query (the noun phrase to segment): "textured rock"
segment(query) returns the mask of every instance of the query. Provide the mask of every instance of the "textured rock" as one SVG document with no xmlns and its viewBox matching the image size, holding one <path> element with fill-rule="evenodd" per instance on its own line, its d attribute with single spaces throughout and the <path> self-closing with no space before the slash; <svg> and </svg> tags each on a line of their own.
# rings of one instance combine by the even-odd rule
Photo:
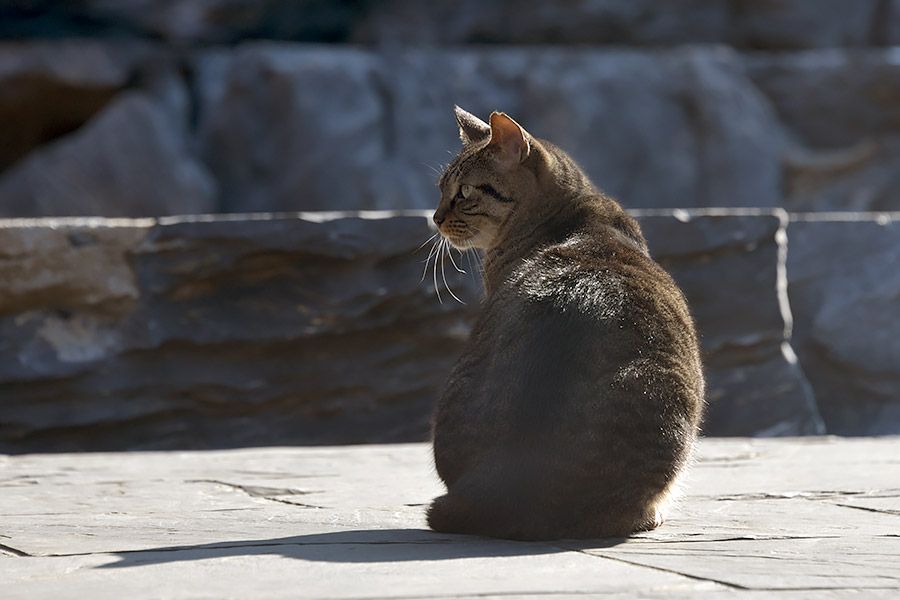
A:
<svg viewBox="0 0 900 600">
<path fill-rule="evenodd" d="M 45 255 L 13 254 L 5 264 L 11 295 L 1 321 L 3 359 L 0 446 L 7 449 L 212 447 L 217 446 L 424 439 L 432 404 L 467 333 L 468 307 L 449 300 L 440 269 L 420 282 L 427 247 L 414 252 L 432 233 L 424 216 L 385 218 L 339 218 L 322 223 L 320 215 L 298 219 L 191 221 L 175 220 L 154 225 L 138 223 L 106 232 L 63 223 L 4 229 L 8 245 L 28 246 Z M 476 283 L 455 273 L 445 272 L 456 295 L 477 305 Z M 16 280 L 32 273 L 39 264 L 44 287 Z M 106 264 L 89 260 L 96 252 L 107 253 Z M 436 279 L 445 302 L 439 303 L 432 287 Z M 97 269 L 109 277 L 96 282 Z M 56 264 L 67 274 L 53 273 Z"/>
<path fill-rule="evenodd" d="M 787 142 L 765 98 L 744 77 L 739 59 L 726 49 L 684 49 L 668 53 L 550 49 L 369 52 L 250 43 L 231 54 L 203 54 L 196 62 L 198 95 L 201 99 L 200 134 L 207 162 L 220 181 L 226 211 L 425 208 L 434 205 L 436 173 L 459 143 L 450 111 L 454 102 L 484 117 L 493 109 L 506 110 L 536 136 L 548 138 L 572 153 L 599 185 L 631 207 L 776 206 L 780 200 L 780 159 Z"/>
<path fill-rule="evenodd" d="M 788 256 L 789 294 L 796 318 L 795 348 L 811 383 L 829 431 L 844 435 L 900 434 L 900 323 L 897 318 L 900 293 L 900 214 L 888 215 L 811 215 L 794 217 L 789 227 L 790 249 Z"/>
<path fill-rule="evenodd" d="M 201 448 L 246 445 L 421 440 L 426 436 L 430 412 L 474 319 L 480 294 L 470 257 L 455 260 L 471 273 L 459 275 L 450 263 L 423 271 L 428 246 L 416 250 L 433 233 L 427 214 L 372 213 L 357 215 L 310 213 L 298 217 L 165 219 L 160 222 L 91 220 L 8 222 L 0 230 L 0 247 L 8 249 L 0 266 L 0 280 L 7 292 L 0 309 L 0 450 L 20 452 L 72 449 Z M 640 216 L 654 254 L 683 286 L 699 323 L 709 373 L 710 408 L 705 430 L 712 434 L 798 434 L 822 430 L 801 372 L 780 353 L 786 327 L 778 295 L 780 218 L 774 214 L 661 214 Z M 468 304 L 453 301 L 444 283 L 445 275 L 454 293 Z"/>
<path fill-rule="evenodd" d="M 866 138 L 900 133 L 900 56 L 895 48 L 887 49 L 872 49 L 848 52 L 835 49 L 790 53 L 762 53 L 746 55 L 743 59 L 749 77 L 770 100 L 784 124 L 806 143 L 813 147 L 841 148 L 853 145 Z"/>
<path fill-rule="evenodd" d="M 145 44 L 81 40 L 38 42 L 0 42 L 0 121 L 3 125 L 0 149 L 0 172 L 38 146 L 77 129 L 108 103 L 117 92 L 127 86 L 139 63 L 149 58 L 150 50 Z"/>
<path fill-rule="evenodd" d="M 81 129 L 41 148 L 0 175 L 0 214 L 7 217 L 27 217 L 49 215 L 151 216 L 173 214 L 211 212 L 215 210 L 215 183 L 203 167 L 190 157 L 184 135 L 166 107 L 147 94 L 134 91 L 120 95 Z"/>
<path fill-rule="evenodd" d="M 750 49 L 771 48 L 776 49 L 863 46 L 890 38 L 887 29 L 898 17 L 880 9 L 878 0 L 864 0 L 848 3 L 842 0 L 828 0 L 812 3 L 801 0 L 781 0 L 777 2 L 761 2 L 754 0 L 679 0 L 662 3 L 652 0 L 583 0 L 549 3 L 532 0 L 524 2 L 493 2 L 487 5 L 476 0 L 463 0 L 422 3 L 415 0 L 396 0 L 377 4 L 355 34 L 355 39 L 366 42 L 394 43 L 399 42 L 426 44 L 443 43 L 558 44 L 667 45 L 689 43 L 722 43 Z M 873 35 L 873 26 L 885 29 L 883 35 Z"/>
<path fill-rule="evenodd" d="M 376 83 L 380 65 L 375 55 L 358 50 L 253 43 L 227 55 L 219 52 L 202 55 L 197 64 L 197 84 L 200 101 L 200 137 L 207 163 L 221 184 L 223 208 L 227 212 L 244 212 L 290 210 L 327 210 L 422 207 L 433 203 L 412 202 L 391 162 L 389 148 L 393 126 Z"/>
<path fill-rule="evenodd" d="M 697 322 L 706 365 L 708 408 L 703 430 L 712 435 L 792 435 L 824 433 L 824 427 L 802 371 L 783 348 L 788 342 L 791 315 L 781 296 L 784 280 L 779 265 L 786 215 L 773 211 L 714 211 L 678 212 L 679 219 L 666 214 L 640 213 L 639 221 L 655 259 L 672 274 L 683 290 Z"/>
<path fill-rule="evenodd" d="M 481 43 L 520 44 L 670 45 L 689 43 L 721 43 L 747 49 L 786 49 L 896 44 L 900 21 L 897 0 L 823 0 L 813 3 L 803 0 L 763 2 L 756 0 L 673 0 L 663 3 L 653 0 L 572 0 L 550 3 L 535 0 L 483 2 L 472 0 L 420 2 L 413 0 L 374 1 L 370 0 L 87 0 L 60 4 L 51 0 L 31 0 L 0 5 L 0 36 L 11 37 L 108 35 L 114 33 L 162 39 L 177 44 L 229 43 L 242 39 L 285 39 L 310 42 L 338 42 L 440 44 Z"/>
<path fill-rule="evenodd" d="M 787 50 L 809 48 L 844 47 L 861 47 L 881 41 L 873 33 L 882 23 L 896 21 L 900 15 L 894 15 L 884 9 L 884 3 L 880 0 L 866 0 L 849 3 L 839 0 L 821 0 L 813 3 L 803 0 L 780 0 L 773 2 L 760 2 L 756 0 L 732 0 L 730 4 L 737 45 L 753 49 L 774 49 Z"/>
<path fill-rule="evenodd" d="M 749 76 L 770 99 L 782 122 L 808 148 L 791 150 L 784 157 L 784 206 L 792 211 L 815 211 L 846 210 L 863 211 L 900 209 L 900 82 L 900 63 L 895 49 L 848 52 L 833 50 L 812 51 L 790 54 L 756 54 L 744 59 Z"/>
<path fill-rule="evenodd" d="M 117 28 L 130 30 L 144 36 L 163 39 L 175 43 L 193 43 L 210 44 L 231 43 L 245 38 L 268 39 L 287 39 L 303 41 L 330 42 L 346 40 L 354 23 L 363 13 L 367 2 L 340 0 L 151 0 L 86 0 L 69 9 L 71 17 L 93 21 L 98 28 L 107 23 L 114 23 Z"/>
<path fill-rule="evenodd" d="M 785 206 L 793 211 L 888 211 L 900 209 L 900 135 L 877 139 L 867 138 L 852 146 L 836 150 L 806 150 L 789 152 L 785 155 L 784 170 Z"/>
</svg>

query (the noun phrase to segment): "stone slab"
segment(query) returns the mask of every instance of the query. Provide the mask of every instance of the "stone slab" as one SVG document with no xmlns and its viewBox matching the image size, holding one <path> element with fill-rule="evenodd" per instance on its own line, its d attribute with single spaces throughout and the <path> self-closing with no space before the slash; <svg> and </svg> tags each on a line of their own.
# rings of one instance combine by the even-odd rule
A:
<svg viewBox="0 0 900 600">
<path fill-rule="evenodd" d="M 431 533 L 424 526 L 424 505 L 442 489 L 431 467 L 430 448 L 424 444 L 186 452 L 31 455 L 0 455 L 0 594 L 7 599 L 84 598 L 398 598 L 570 598 L 597 595 L 613 598 L 792 598 L 895 597 L 900 588 L 900 438 L 810 438 L 786 439 L 703 439 L 687 490 L 676 511 L 662 528 L 627 539 L 527 543 Z"/>
<path fill-rule="evenodd" d="M 789 226 L 788 291 L 795 316 L 794 338 L 796 352 L 808 376 L 829 431 L 843 435 L 880 435 L 896 433 L 895 424 L 900 413 L 900 323 L 897 318 L 900 294 L 900 212 L 871 215 L 849 213 L 795 214 Z"/>
<path fill-rule="evenodd" d="M 458 273 L 450 261 L 425 263 L 435 234 L 429 211 L 267 214 L 130 220 L 81 219 L 0 221 L 0 283 L 7 293 L 0 299 L 0 450 L 10 452 L 194 449 L 266 445 L 423 441 L 427 437 L 430 414 L 479 308 L 478 257 L 454 258 L 467 273 Z M 824 432 L 801 369 L 784 355 L 789 315 L 782 303 L 785 213 L 772 209 L 637 211 L 652 253 L 684 289 L 699 328 L 705 356 L 710 403 L 704 430 L 710 435 L 792 435 Z"/>
</svg>

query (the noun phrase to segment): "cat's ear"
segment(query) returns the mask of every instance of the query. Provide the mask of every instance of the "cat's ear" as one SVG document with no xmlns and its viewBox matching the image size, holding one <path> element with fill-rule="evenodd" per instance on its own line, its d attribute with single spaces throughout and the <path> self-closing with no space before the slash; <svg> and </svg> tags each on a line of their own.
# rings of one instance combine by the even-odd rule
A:
<svg viewBox="0 0 900 600">
<path fill-rule="evenodd" d="M 494 111 L 490 117 L 490 131 L 491 139 L 489 145 L 499 149 L 498 160 L 506 166 L 511 167 L 522 162 L 528 157 L 531 147 L 528 135 L 522 127 L 506 114 Z"/>
<path fill-rule="evenodd" d="M 455 106 L 455 114 L 460 132 L 460 139 L 467 145 L 483 141 L 489 138 L 491 132 L 491 127 L 486 123 L 477 117 L 466 111 L 458 106 Z"/>
</svg>

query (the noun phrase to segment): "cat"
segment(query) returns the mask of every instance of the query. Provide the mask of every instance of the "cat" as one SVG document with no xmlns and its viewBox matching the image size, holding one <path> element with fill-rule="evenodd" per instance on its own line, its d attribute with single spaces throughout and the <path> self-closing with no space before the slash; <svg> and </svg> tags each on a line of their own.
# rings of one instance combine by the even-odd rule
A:
<svg viewBox="0 0 900 600">
<path fill-rule="evenodd" d="M 427 511 L 428 524 L 434 531 L 524 540 L 619 537 L 660 526 L 679 479 L 690 460 L 704 405 L 704 379 L 697 336 L 684 296 L 669 275 L 651 258 L 639 225 L 615 201 L 601 193 L 567 154 L 547 141 L 534 138 L 505 113 L 492 112 L 489 124 L 456 106 L 456 117 L 464 147 L 438 179 L 442 198 L 432 218 L 442 236 L 457 248 L 483 250 L 484 304 L 432 417 L 432 438 L 435 468 L 449 491 L 432 502 Z"/>
</svg>

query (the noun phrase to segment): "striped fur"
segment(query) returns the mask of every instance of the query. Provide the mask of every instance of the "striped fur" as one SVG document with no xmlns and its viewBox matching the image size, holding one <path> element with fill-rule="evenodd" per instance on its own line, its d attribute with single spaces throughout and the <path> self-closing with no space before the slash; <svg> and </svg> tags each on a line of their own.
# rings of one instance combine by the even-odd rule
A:
<svg viewBox="0 0 900 600">
<path fill-rule="evenodd" d="M 440 178 L 442 199 L 434 217 L 441 232 L 455 247 L 483 249 L 486 294 L 479 318 L 434 413 L 432 434 L 436 469 L 449 491 L 434 501 L 428 511 L 429 526 L 438 531 L 528 540 L 622 536 L 661 525 L 676 484 L 689 462 L 703 408 L 704 382 L 696 333 L 684 297 L 669 275 L 651 259 L 639 227 L 616 202 L 599 192 L 565 153 L 546 141 L 534 139 L 509 117 L 495 112 L 489 124 L 457 108 L 464 148 Z"/>
</svg>

